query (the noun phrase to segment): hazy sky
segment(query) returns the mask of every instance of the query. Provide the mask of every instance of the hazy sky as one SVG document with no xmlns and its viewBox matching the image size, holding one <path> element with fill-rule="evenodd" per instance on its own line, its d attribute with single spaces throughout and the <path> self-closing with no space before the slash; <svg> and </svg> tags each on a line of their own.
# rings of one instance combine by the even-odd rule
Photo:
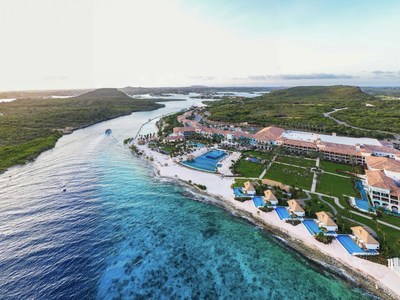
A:
<svg viewBox="0 0 400 300">
<path fill-rule="evenodd" d="M 195 84 L 210 85 L 248 85 L 255 86 L 321 84 L 400 85 L 400 1 L 346 0 L 278 0 L 116 0 L 0 0 L 0 90 L 109 87 L 138 86 L 179 86 Z"/>
</svg>

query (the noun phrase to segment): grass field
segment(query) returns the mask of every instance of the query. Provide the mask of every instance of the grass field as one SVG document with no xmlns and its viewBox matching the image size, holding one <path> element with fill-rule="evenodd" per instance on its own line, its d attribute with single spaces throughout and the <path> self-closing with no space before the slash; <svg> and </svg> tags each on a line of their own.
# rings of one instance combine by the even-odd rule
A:
<svg viewBox="0 0 400 300">
<path fill-rule="evenodd" d="M 244 151 L 241 153 L 245 156 L 252 156 L 261 159 L 271 160 L 272 159 L 274 155 L 273 151 L 265 151 L 247 150 L 249 151 Z"/>
<path fill-rule="evenodd" d="M 264 170 L 266 168 L 263 164 L 251 162 L 244 159 L 241 159 L 238 163 L 236 169 L 236 171 L 240 174 L 245 177 L 256 177 L 258 178 Z"/>
<path fill-rule="evenodd" d="M 360 196 L 357 191 L 353 187 L 353 178 L 346 178 L 333 175 L 324 173 L 320 175 L 317 184 L 316 190 L 317 192 L 338 197 L 342 197 L 343 194 L 350 196 Z"/>
<path fill-rule="evenodd" d="M 291 166 L 288 166 L 276 163 L 273 163 L 270 168 L 264 176 L 265 178 L 281 182 L 281 183 L 300 188 L 308 190 L 311 188 L 312 181 L 313 177 L 313 173 L 305 169 Z"/>
<path fill-rule="evenodd" d="M 306 159 L 303 157 L 299 156 L 295 156 L 279 155 L 276 159 L 277 162 L 281 162 L 298 166 L 303 167 L 312 168 L 316 166 L 316 161 L 312 159 Z"/>
<path fill-rule="evenodd" d="M 351 165 L 341 164 L 329 161 L 323 160 L 320 161 L 320 166 L 322 170 L 327 171 L 325 172 L 337 173 L 338 170 L 343 171 L 347 171 L 351 172 L 353 171 L 353 167 Z"/>
</svg>

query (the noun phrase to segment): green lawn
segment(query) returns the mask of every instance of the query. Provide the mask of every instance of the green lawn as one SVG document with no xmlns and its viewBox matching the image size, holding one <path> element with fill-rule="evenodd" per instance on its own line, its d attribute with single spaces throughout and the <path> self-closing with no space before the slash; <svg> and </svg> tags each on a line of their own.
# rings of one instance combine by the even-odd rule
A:
<svg viewBox="0 0 400 300">
<path fill-rule="evenodd" d="M 273 151 L 262 151 L 251 150 L 247 151 L 243 151 L 242 154 L 246 156 L 252 156 L 261 159 L 265 159 L 270 160 L 272 159 L 274 155 Z"/>
<path fill-rule="evenodd" d="M 281 156 L 277 156 L 276 161 L 299 166 L 302 167 L 304 167 L 311 168 L 316 166 L 316 161 L 312 159 L 305 159 L 305 158 L 300 156 L 298 157 L 293 156 L 279 155 Z"/>
<path fill-rule="evenodd" d="M 308 190 L 310 190 L 312 182 L 313 174 L 309 171 L 301 168 L 290 166 L 283 165 L 278 163 L 274 163 L 264 176 L 264 178 L 273 180 L 278 181 L 284 184 Z"/>
<path fill-rule="evenodd" d="M 333 214 L 333 212 L 330 206 L 326 204 L 319 200 L 317 196 L 312 196 L 312 199 L 306 201 L 306 213 L 307 217 L 313 218 L 317 218 L 316 217 L 315 213 L 321 211 L 329 212 Z"/>
<path fill-rule="evenodd" d="M 236 169 L 236 171 L 245 177 L 259 177 L 263 171 L 264 171 L 265 167 L 263 164 L 251 162 L 244 159 L 241 159 L 238 163 Z"/>
<path fill-rule="evenodd" d="M 255 182 L 255 181 L 248 178 L 244 179 L 235 179 L 235 180 L 231 187 L 233 188 L 236 187 L 244 187 L 244 183 L 248 181 Z"/>
<path fill-rule="evenodd" d="M 353 178 L 346 178 L 325 173 L 320 175 L 317 184 L 316 190 L 317 192 L 338 197 L 340 197 L 344 194 L 351 196 L 359 196 L 358 192 L 354 189 L 353 184 Z"/>
<path fill-rule="evenodd" d="M 322 170 L 327 171 L 325 172 L 337 173 L 337 170 L 353 172 L 353 169 L 351 165 L 341 164 L 329 161 L 323 160 L 320 161 L 320 166 Z"/>
</svg>

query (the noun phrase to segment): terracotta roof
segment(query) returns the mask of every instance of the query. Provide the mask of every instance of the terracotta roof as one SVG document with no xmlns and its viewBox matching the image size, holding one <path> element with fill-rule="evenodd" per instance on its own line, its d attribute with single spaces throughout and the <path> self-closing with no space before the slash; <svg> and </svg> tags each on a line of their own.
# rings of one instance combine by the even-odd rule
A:
<svg viewBox="0 0 400 300">
<path fill-rule="evenodd" d="M 247 191 L 255 191 L 255 189 L 253 183 L 249 181 L 248 181 L 244 183 L 245 189 Z"/>
<path fill-rule="evenodd" d="M 370 156 L 366 158 L 366 162 L 369 168 L 374 169 L 381 170 L 385 170 L 400 173 L 400 161 L 398 160 L 388 158 L 384 157 Z"/>
<path fill-rule="evenodd" d="M 336 226 L 336 224 L 331 218 L 325 211 L 319 211 L 321 212 L 316 212 L 316 217 L 317 215 L 318 220 L 326 226 Z"/>
<path fill-rule="evenodd" d="M 285 131 L 284 129 L 277 127 L 273 126 L 269 126 L 269 127 L 264 128 L 257 132 L 254 136 L 255 139 L 262 141 L 276 141 L 276 139 L 280 137 Z"/>
<path fill-rule="evenodd" d="M 365 170 L 366 175 L 368 184 L 371 186 L 384 189 L 389 190 L 391 195 L 396 195 L 394 196 L 400 197 L 400 189 L 391 178 L 387 177 L 382 171 L 376 170 Z"/>
<path fill-rule="evenodd" d="M 300 140 L 284 139 L 283 141 L 284 145 L 290 145 L 294 146 L 305 147 L 314 148 L 316 150 L 318 149 L 315 143 L 313 142 L 302 141 Z"/>
<path fill-rule="evenodd" d="M 277 198 L 276 197 L 271 190 L 265 190 L 264 193 L 266 200 L 271 201 L 271 200 L 273 201 L 277 201 Z"/>
<path fill-rule="evenodd" d="M 166 140 L 170 141 L 183 140 L 183 136 L 169 136 L 165 138 L 167 139 Z"/>
<path fill-rule="evenodd" d="M 351 229 L 354 235 L 366 244 L 375 244 L 379 245 L 379 242 L 374 239 L 362 226 L 354 226 L 356 227 L 351 227 Z"/>
<path fill-rule="evenodd" d="M 290 208 L 293 212 L 305 212 L 304 210 L 299 204 L 296 200 L 292 199 L 293 200 L 288 200 L 287 202 Z"/>
<path fill-rule="evenodd" d="M 368 145 L 363 145 L 367 148 L 374 152 L 378 152 L 387 153 L 391 154 L 400 155 L 400 151 L 392 147 L 386 146 Z"/>
<path fill-rule="evenodd" d="M 173 127 L 173 131 L 174 133 L 187 132 L 195 132 L 196 130 L 196 128 L 192 127 L 175 127 L 174 129 Z"/>
</svg>

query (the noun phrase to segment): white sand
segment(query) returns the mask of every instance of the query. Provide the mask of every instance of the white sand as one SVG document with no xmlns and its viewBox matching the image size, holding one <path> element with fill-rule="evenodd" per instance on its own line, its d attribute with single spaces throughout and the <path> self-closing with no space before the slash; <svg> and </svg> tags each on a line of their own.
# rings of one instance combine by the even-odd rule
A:
<svg viewBox="0 0 400 300">
<path fill-rule="evenodd" d="M 235 181 L 231 178 L 221 178 L 220 175 L 193 170 L 172 161 L 170 157 L 151 150 L 145 145 L 135 145 L 148 156 L 154 158 L 154 162 L 161 176 L 165 177 L 176 178 L 187 181 L 191 180 L 193 183 L 205 185 L 207 188 L 207 193 L 224 200 L 239 210 L 244 210 L 252 214 L 254 218 L 259 220 L 268 226 L 278 228 L 286 233 L 293 238 L 302 242 L 311 248 L 319 250 L 323 254 L 327 255 L 348 266 L 355 272 L 365 274 L 376 280 L 378 285 L 393 292 L 393 296 L 400 295 L 400 276 L 386 266 L 378 264 L 350 255 L 336 239 L 329 246 L 319 242 L 310 235 L 305 226 L 301 224 L 293 226 L 281 220 L 274 211 L 266 213 L 261 211 L 255 207 L 252 201 L 241 202 L 234 200 L 234 196 L 230 185 Z M 235 153 L 232 158 L 228 158 L 225 163 L 231 162 L 230 160 L 239 157 Z M 224 171 L 230 168 L 226 166 L 223 166 Z M 206 151 L 203 149 L 197 152 L 197 153 Z M 166 162 L 169 166 L 164 166 Z"/>
</svg>

